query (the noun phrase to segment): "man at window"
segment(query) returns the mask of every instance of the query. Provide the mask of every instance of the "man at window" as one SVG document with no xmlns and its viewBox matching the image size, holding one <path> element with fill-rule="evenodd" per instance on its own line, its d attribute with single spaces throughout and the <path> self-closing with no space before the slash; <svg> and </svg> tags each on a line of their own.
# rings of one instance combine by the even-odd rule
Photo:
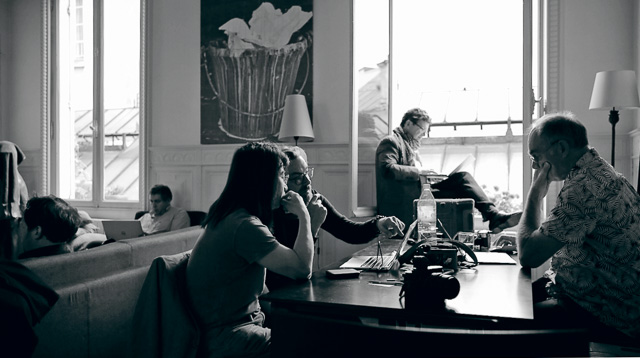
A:
<svg viewBox="0 0 640 358">
<path fill-rule="evenodd" d="M 362 244 L 370 241 L 382 234 L 387 237 L 393 237 L 397 235 L 401 235 L 405 225 L 397 218 L 380 216 L 364 222 L 357 222 L 350 220 L 335 209 L 329 200 L 312 188 L 311 183 L 314 168 L 308 167 L 306 154 L 301 147 L 283 147 L 284 152 L 290 160 L 287 170 L 287 189 L 299 193 L 306 205 L 311 219 L 311 232 L 316 238 L 320 227 L 340 240 L 352 244 Z M 288 247 L 292 248 L 295 242 L 298 230 L 298 220 L 296 216 L 291 214 L 286 214 L 281 207 L 274 211 L 273 227 L 275 236 L 280 243 Z M 266 285 L 271 290 L 280 287 L 292 280 L 268 270 Z"/>
<path fill-rule="evenodd" d="M 165 185 L 158 184 L 152 187 L 149 194 L 149 199 L 151 206 L 151 211 L 139 218 L 144 233 L 148 235 L 162 232 L 166 232 L 190 227 L 190 220 L 187 211 L 183 209 L 171 206 L 171 202 L 173 197 L 170 188 Z"/>
<path fill-rule="evenodd" d="M 376 152 L 376 174 L 377 206 L 379 215 L 395 215 L 408 225 L 413 221 L 413 200 L 419 198 L 421 191 L 420 176 L 438 174 L 433 171 L 416 167 L 416 161 L 420 162 L 420 158 L 417 152 L 420 146 L 420 141 L 428 131 L 431 120 L 426 111 L 419 108 L 413 108 L 405 113 L 399 127 L 394 129 L 392 134 L 382 139 L 378 145 Z M 441 199 L 469 198 L 474 200 L 476 209 L 481 213 L 484 221 L 489 221 L 489 230 L 496 233 L 518 224 L 522 212 L 507 214 L 499 211 L 470 174 L 466 172 L 458 172 L 449 176 L 445 179 L 432 185 L 432 191 L 435 198 Z"/>
<path fill-rule="evenodd" d="M 571 325 L 590 328 L 599 338 L 620 331 L 636 339 L 640 338 L 640 211 L 640 196 L 628 181 L 600 156 L 595 149 L 589 147 L 586 129 L 570 112 L 546 115 L 535 122 L 531 130 L 528 143 L 534 175 L 517 236 L 518 252 L 521 264 L 526 267 L 538 267 L 551 257 L 551 267 L 544 277 L 534 283 L 534 314 L 537 320 L 551 321 L 558 325 Z M 552 181 L 565 181 L 558 195 L 556 204 L 544 222 L 542 216 L 543 200 Z"/>
</svg>

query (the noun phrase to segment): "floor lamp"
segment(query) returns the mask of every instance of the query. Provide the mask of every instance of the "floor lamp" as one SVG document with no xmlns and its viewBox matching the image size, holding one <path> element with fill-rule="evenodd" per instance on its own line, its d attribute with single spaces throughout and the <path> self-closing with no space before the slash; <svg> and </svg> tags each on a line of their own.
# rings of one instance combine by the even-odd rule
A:
<svg viewBox="0 0 640 358">
<path fill-rule="evenodd" d="M 589 109 L 605 110 L 609 110 L 609 119 L 612 129 L 611 165 L 615 167 L 615 126 L 619 119 L 619 114 L 618 109 L 633 108 L 638 108 L 640 105 L 636 75 L 635 71 L 629 70 L 616 70 L 612 71 L 604 71 L 596 73 Z M 640 194 L 640 163 L 639 166 L 639 178 L 637 190 Z"/>
<path fill-rule="evenodd" d="M 285 98 L 285 103 L 283 116 L 278 137 L 280 141 L 295 140 L 295 145 L 297 146 L 299 140 L 304 141 L 313 141 L 314 137 L 314 134 L 305 98 L 303 95 L 297 94 L 289 95 Z"/>
</svg>

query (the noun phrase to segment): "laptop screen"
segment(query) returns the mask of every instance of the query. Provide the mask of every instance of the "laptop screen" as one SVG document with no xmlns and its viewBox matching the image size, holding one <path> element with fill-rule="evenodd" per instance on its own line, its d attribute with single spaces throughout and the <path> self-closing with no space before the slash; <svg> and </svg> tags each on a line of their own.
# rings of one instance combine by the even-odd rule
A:
<svg viewBox="0 0 640 358">
<path fill-rule="evenodd" d="M 134 238 L 144 236 L 141 225 L 140 221 L 136 220 L 105 220 L 101 223 L 103 224 L 104 232 L 108 240 L 114 240 L 116 241 L 126 239 Z"/>
</svg>

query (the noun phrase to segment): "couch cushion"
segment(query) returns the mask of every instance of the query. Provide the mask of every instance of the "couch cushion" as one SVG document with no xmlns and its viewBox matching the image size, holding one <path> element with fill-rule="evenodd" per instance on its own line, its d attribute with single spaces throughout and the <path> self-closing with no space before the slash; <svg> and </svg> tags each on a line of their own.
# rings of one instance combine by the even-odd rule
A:
<svg viewBox="0 0 640 358">
<path fill-rule="evenodd" d="M 35 327 L 35 332 L 39 339 L 32 357 L 89 357 L 89 296 L 87 287 L 83 283 L 56 290 L 60 297 L 49 313 Z"/>
<path fill-rule="evenodd" d="M 141 267 L 136 269 L 127 271 L 93 281 L 87 284 L 89 296 L 89 313 L 88 317 L 89 333 L 89 357 L 130 357 L 132 349 L 133 318 L 136 304 L 142 286 L 148 271 L 148 267 Z"/>
<path fill-rule="evenodd" d="M 121 240 L 117 243 L 129 245 L 132 252 L 132 264 L 134 267 L 145 266 L 150 266 L 152 262 L 156 257 L 181 253 L 192 249 L 203 230 L 201 227 L 190 227 L 184 229 L 137 238 Z"/>
<path fill-rule="evenodd" d="M 55 289 L 84 282 L 106 276 L 125 269 L 131 266 L 132 259 L 131 248 L 129 245 L 123 245 L 116 242 L 87 250 L 51 256 L 26 259 L 20 262 L 35 273 L 46 283 L 51 287 Z"/>
</svg>

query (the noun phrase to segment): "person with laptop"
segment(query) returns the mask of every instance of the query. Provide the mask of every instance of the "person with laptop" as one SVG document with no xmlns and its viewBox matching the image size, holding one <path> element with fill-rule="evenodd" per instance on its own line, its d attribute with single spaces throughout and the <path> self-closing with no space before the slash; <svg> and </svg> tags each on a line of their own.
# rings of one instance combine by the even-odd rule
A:
<svg viewBox="0 0 640 358">
<path fill-rule="evenodd" d="M 311 218 L 311 228 L 315 239 L 318 235 L 319 229 L 323 229 L 338 239 L 350 244 L 364 244 L 380 236 L 391 237 L 402 235 L 404 227 L 404 223 L 394 216 L 378 216 L 370 220 L 362 222 L 357 222 L 350 220 L 336 209 L 327 198 L 312 188 L 313 169 L 307 165 L 307 156 L 304 150 L 297 146 L 292 147 L 287 146 L 282 149 L 289 159 L 289 164 L 287 168 L 288 178 L 287 185 L 288 189 L 296 192 L 303 198 Z M 298 221 L 296 216 L 285 212 L 283 208 L 279 208 L 274 211 L 273 231 L 276 237 L 280 243 L 290 248 L 294 246 L 298 228 Z M 271 291 L 292 282 L 291 280 L 268 270 L 267 275 L 267 286 Z"/>
<path fill-rule="evenodd" d="M 209 357 L 228 356 L 270 356 L 271 330 L 263 325 L 265 317 L 260 305 L 259 296 L 266 292 L 265 277 L 267 269 L 292 279 L 307 279 L 311 277 L 314 252 L 310 215 L 302 197 L 294 191 L 286 191 L 288 158 L 274 143 L 251 142 L 241 147 L 234 154 L 226 184 L 218 199 L 212 204 L 202 225 L 205 229 L 197 241 L 191 253 L 186 270 L 186 283 L 188 296 L 195 316 L 199 322 L 204 342 L 201 346 L 207 351 L 201 353 Z M 281 245 L 270 230 L 274 210 L 281 206 L 298 218 L 298 232 L 292 248 Z"/>
<path fill-rule="evenodd" d="M 149 193 L 149 199 L 151 206 L 151 210 L 138 219 L 141 223 L 142 229 L 145 234 L 149 235 L 162 232 L 166 232 L 186 228 L 190 226 L 190 219 L 186 210 L 172 206 L 171 203 L 173 197 L 170 188 L 165 185 L 158 184 L 152 187 Z"/>
<path fill-rule="evenodd" d="M 535 122 L 530 131 L 528 142 L 534 177 L 525 206 L 516 240 L 520 262 L 525 267 L 538 267 L 551 258 L 551 265 L 544 277 L 533 283 L 534 313 L 536 319 L 554 326 L 571 325 L 590 329 L 596 339 L 611 338 L 618 339 L 626 335 L 633 338 L 637 344 L 640 334 L 640 196 L 629 182 L 598 154 L 596 150 L 589 146 L 586 129 L 570 111 L 546 115 Z M 542 217 L 544 200 L 552 181 L 564 181 L 556 202 L 546 219 Z"/>
<path fill-rule="evenodd" d="M 417 167 L 416 162 L 423 168 L 418 151 L 422 139 L 428 131 L 431 121 L 427 112 L 419 108 L 414 108 L 409 110 L 404 114 L 399 127 L 394 129 L 392 133 L 381 140 L 378 145 L 375 158 L 377 203 L 378 213 L 382 215 L 395 215 L 407 225 L 413 223 L 413 200 L 419 198 L 421 191 L 421 176 L 437 175 L 436 171 Z M 460 171 L 452 174 L 440 181 L 431 185 L 433 196 L 437 199 L 473 199 L 475 207 L 482 215 L 484 221 L 489 221 L 489 229 L 494 233 L 498 233 L 507 228 L 517 225 L 522 213 L 518 212 L 507 214 L 498 210 L 469 172 Z"/>
</svg>

